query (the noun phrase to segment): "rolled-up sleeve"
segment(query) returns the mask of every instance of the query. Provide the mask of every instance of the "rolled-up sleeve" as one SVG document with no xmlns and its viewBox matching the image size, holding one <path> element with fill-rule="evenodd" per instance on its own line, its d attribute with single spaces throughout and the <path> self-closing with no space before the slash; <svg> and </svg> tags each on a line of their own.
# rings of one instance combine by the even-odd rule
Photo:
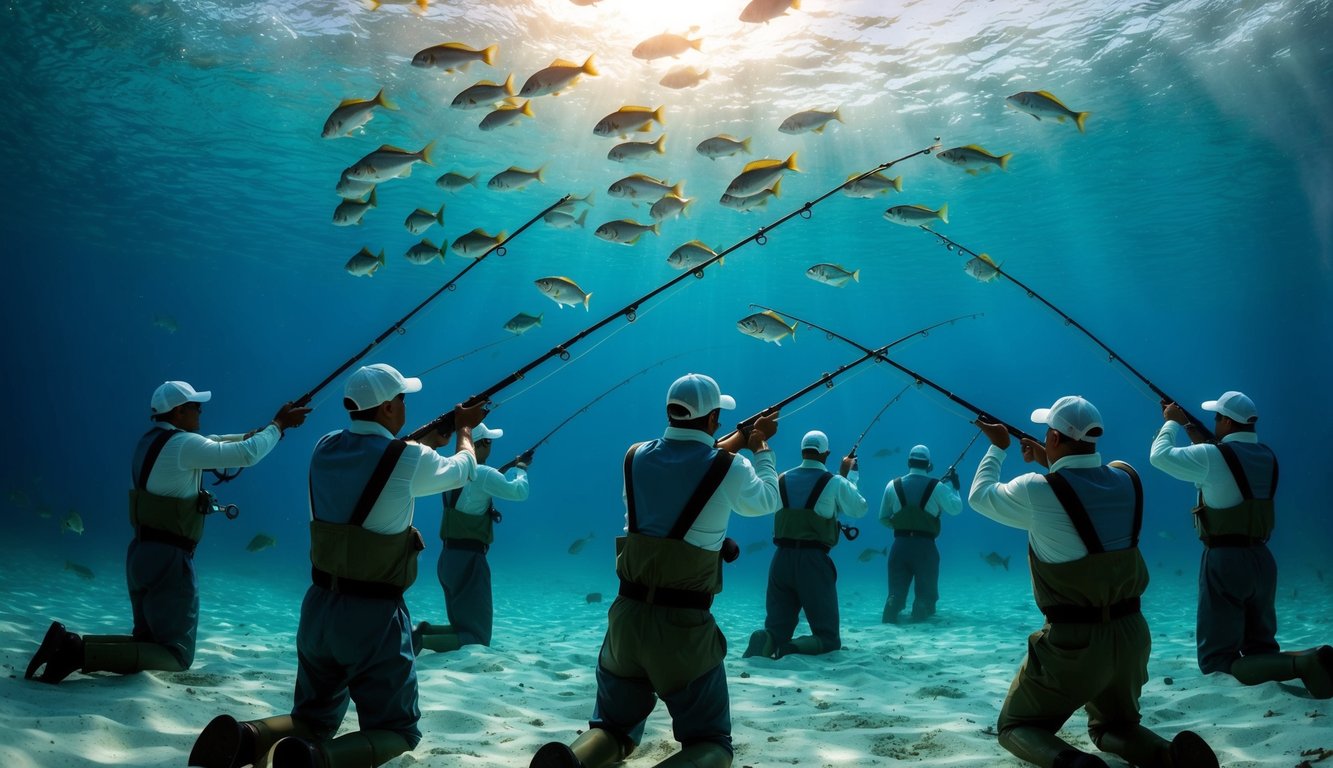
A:
<svg viewBox="0 0 1333 768">
<path fill-rule="evenodd" d="M 1027 488 L 1028 476 L 1022 476 L 1007 483 L 999 483 L 1000 469 L 1007 452 L 992 445 L 979 464 L 971 487 L 968 500 L 971 507 L 981 514 L 1004 525 L 1025 530 L 1030 528 L 1032 521 L 1031 505 Z"/>
<path fill-rule="evenodd" d="M 476 460 L 472 453 L 462 450 L 448 457 L 424 445 L 413 443 L 408 448 L 415 446 L 421 453 L 411 483 L 411 492 L 414 497 L 428 496 L 452 489 L 461 487 L 475 479 L 477 470 Z"/>
<path fill-rule="evenodd" d="M 776 512 L 780 504 L 774 453 L 768 449 L 755 455 L 752 463 L 738 453 L 727 478 L 729 489 L 729 503 L 738 515 L 754 517 L 763 516 Z"/>
<path fill-rule="evenodd" d="M 276 425 L 270 424 L 247 439 L 237 439 L 236 435 L 218 436 L 206 436 L 184 432 L 185 438 L 175 438 L 181 441 L 178 457 L 179 466 L 184 469 L 197 470 L 251 467 L 260 462 L 279 442 L 281 434 Z"/>
</svg>

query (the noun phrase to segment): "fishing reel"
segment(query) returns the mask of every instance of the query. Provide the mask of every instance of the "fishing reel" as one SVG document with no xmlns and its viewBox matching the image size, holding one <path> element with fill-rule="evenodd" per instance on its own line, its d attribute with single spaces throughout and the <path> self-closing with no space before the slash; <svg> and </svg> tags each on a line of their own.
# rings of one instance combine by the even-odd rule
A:
<svg viewBox="0 0 1333 768">
<path fill-rule="evenodd" d="M 198 499 L 198 513 L 204 515 L 209 515 L 221 512 L 227 519 L 232 520 L 236 519 L 239 515 L 239 507 L 234 504 L 221 504 L 216 497 L 210 492 L 205 490 L 200 492 Z"/>
</svg>

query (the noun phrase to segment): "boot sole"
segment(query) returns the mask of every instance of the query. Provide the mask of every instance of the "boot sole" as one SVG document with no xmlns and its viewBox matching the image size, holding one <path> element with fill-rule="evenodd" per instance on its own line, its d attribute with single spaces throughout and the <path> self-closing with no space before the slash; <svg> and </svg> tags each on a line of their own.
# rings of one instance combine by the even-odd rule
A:
<svg viewBox="0 0 1333 768">
<path fill-rule="evenodd" d="M 765 630 L 758 630 L 751 635 L 746 649 L 741 658 L 747 658 L 757 656 L 761 656 L 771 658 L 774 652 L 774 645 L 770 634 Z"/>
<path fill-rule="evenodd" d="M 1312 698 L 1323 700 L 1333 698 L 1333 646 L 1324 645 L 1315 650 L 1315 661 L 1317 669 L 1309 679 L 1301 678 Z"/>
<path fill-rule="evenodd" d="M 240 723 L 231 715 L 221 715 L 214 718 L 200 733 L 190 753 L 187 764 L 192 768 L 239 768 L 254 760 L 243 760 L 240 753 L 242 739 Z"/>
<path fill-rule="evenodd" d="M 25 679 L 33 679 L 36 675 L 39 668 L 50 661 L 57 655 L 62 644 L 66 633 L 65 627 L 59 622 L 53 621 L 49 627 L 37 651 L 32 658 L 25 672 Z"/>
<path fill-rule="evenodd" d="M 542 746 L 531 760 L 529 768 L 583 768 L 583 765 L 567 745 L 557 742 L 551 742 Z"/>
<path fill-rule="evenodd" d="M 318 768 L 318 757 L 314 747 L 309 742 L 297 737 L 287 737 L 278 741 L 273 748 L 271 764 L 272 768 Z"/>
<path fill-rule="evenodd" d="M 1170 745 L 1170 753 L 1171 765 L 1175 768 L 1219 768 L 1219 762 L 1214 752 L 1204 739 L 1191 731 L 1182 731 L 1173 738 Z"/>
</svg>

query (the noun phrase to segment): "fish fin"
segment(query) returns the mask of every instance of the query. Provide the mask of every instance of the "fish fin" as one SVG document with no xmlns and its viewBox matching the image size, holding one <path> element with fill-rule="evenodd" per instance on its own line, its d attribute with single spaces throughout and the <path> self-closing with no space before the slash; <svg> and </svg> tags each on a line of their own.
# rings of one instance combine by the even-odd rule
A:
<svg viewBox="0 0 1333 768">
<path fill-rule="evenodd" d="M 692 199 L 688 199 L 683 202 L 680 213 L 683 216 L 688 217 L 688 210 L 689 206 L 693 201 Z"/>
<path fill-rule="evenodd" d="M 664 126 L 664 120 L 662 113 L 665 105 L 660 105 L 657 109 L 652 111 L 652 119 L 656 121 L 660 126 Z"/>
<path fill-rule="evenodd" d="M 435 142 L 432 140 L 417 153 L 420 157 L 421 161 L 427 165 L 433 165 L 430 156 Z M 410 171 L 410 165 L 409 167 L 409 173 Z"/>
<path fill-rule="evenodd" d="M 902 192 L 902 176 L 898 176 L 893 179 L 891 183 L 896 192 Z"/>
<path fill-rule="evenodd" d="M 543 173 L 544 175 L 544 166 L 540 166 L 535 172 L 535 176 L 536 180 L 540 183 L 545 183 Z"/>
<path fill-rule="evenodd" d="M 817 134 L 822 134 L 827 124 L 823 124 L 813 129 L 813 132 Z"/>
<path fill-rule="evenodd" d="M 666 134 L 664 133 L 652 144 L 657 154 L 665 154 L 664 141 L 665 143 Z"/>
<path fill-rule="evenodd" d="M 795 172 L 802 172 L 796 165 L 797 153 L 793 152 L 788 157 L 784 164 L 786 168 Z"/>
<path fill-rule="evenodd" d="M 790 8 L 798 10 L 800 9 L 800 0 L 791 0 Z M 785 11 L 784 14 L 785 16 Z"/>
<path fill-rule="evenodd" d="M 552 67 L 578 67 L 579 65 L 575 62 L 561 58 L 555 58 L 549 66 Z"/>
<path fill-rule="evenodd" d="M 515 95 L 514 84 L 514 73 L 511 72 L 507 77 L 503 84 L 504 92 L 510 96 Z"/>
<path fill-rule="evenodd" d="M 389 101 L 384 95 L 384 88 L 381 88 L 373 100 L 382 107 L 389 110 L 397 111 L 399 108 L 396 103 Z"/>
<path fill-rule="evenodd" d="M 579 227 L 584 228 L 585 226 L 586 218 L 588 213 L 588 209 L 585 209 L 575 221 L 575 222 Z"/>
<path fill-rule="evenodd" d="M 1068 109 L 1060 100 L 1060 99 L 1050 92 L 1045 90 L 1037 90 L 1035 93 L 1048 99 L 1063 108 Z"/>
<path fill-rule="evenodd" d="M 832 119 L 836 120 L 841 123 L 845 123 L 840 113 L 840 107 L 834 110 Z"/>
<path fill-rule="evenodd" d="M 742 173 L 757 169 L 770 168 L 776 165 L 781 165 L 782 161 L 765 158 L 749 162 L 742 168 Z"/>
<path fill-rule="evenodd" d="M 684 180 L 683 179 L 670 187 L 670 194 L 674 194 L 675 196 L 683 198 L 683 188 Z"/>
<path fill-rule="evenodd" d="M 640 233 L 627 242 L 626 244 L 631 246 L 635 245 L 642 236 L 642 233 Z"/>
<path fill-rule="evenodd" d="M 367 103 L 368 100 L 356 98 L 348 98 L 340 101 L 338 105 L 338 108 L 356 104 Z M 368 101 L 375 101 L 373 99 Z"/>
<path fill-rule="evenodd" d="M 635 130 L 635 132 L 652 132 L 654 129 L 650 121 L 644 124 Z"/>
<path fill-rule="evenodd" d="M 498 51 L 498 44 L 492 44 L 481 51 L 482 55 L 482 62 L 489 66 L 493 64 L 494 57 Z"/>
<path fill-rule="evenodd" d="M 940 209 L 936 213 L 942 222 L 946 224 L 948 223 L 948 207 L 947 203 L 941 205 Z"/>
<path fill-rule="evenodd" d="M 589 304 L 592 293 L 591 292 L 584 294 L 584 299 L 583 303 L 585 307 L 585 311 L 590 311 Z"/>
<path fill-rule="evenodd" d="M 780 339 L 775 339 L 773 340 L 776 345 L 780 347 L 781 346 L 781 342 Z"/>
<path fill-rule="evenodd" d="M 654 235 L 660 235 L 660 223 L 655 222 L 650 228 Z"/>
<path fill-rule="evenodd" d="M 859 282 L 859 278 L 860 270 L 858 269 L 853 271 L 851 276 L 854 282 Z"/>
<path fill-rule="evenodd" d="M 1013 155 L 1013 153 L 1006 153 L 999 158 L 999 166 L 1003 171 L 1007 171 L 1008 162 L 1009 162 Z"/>
<path fill-rule="evenodd" d="M 471 177 L 467 178 L 467 180 L 471 185 L 475 187 L 477 186 L 476 181 L 479 175 L 479 171 L 478 173 L 474 173 Z"/>
<path fill-rule="evenodd" d="M 1085 126 L 1087 118 L 1092 113 L 1084 111 L 1086 112 L 1077 112 L 1075 119 L 1076 125 L 1080 133 L 1085 133 Z"/>
<path fill-rule="evenodd" d="M 428 8 L 429 4 L 429 0 L 416 0 L 416 4 L 419 10 L 424 13 Z"/>
<path fill-rule="evenodd" d="M 532 118 L 534 114 L 531 108 L 531 99 L 525 101 L 520 109 L 521 114 L 525 115 Z"/>
<path fill-rule="evenodd" d="M 436 220 L 440 225 L 444 225 L 444 221 L 443 217 L 445 209 L 445 204 L 442 203 L 435 216 Z"/>
<path fill-rule="evenodd" d="M 591 53 L 585 61 L 581 68 L 584 73 L 593 76 L 597 76 L 601 73 L 596 69 L 594 62 L 594 57 Z"/>
<path fill-rule="evenodd" d="M 366 201 L 370 208 L 377 207 L 377 199 L 376 188 L 372 186 L 369 197 Z"/>
</svg>

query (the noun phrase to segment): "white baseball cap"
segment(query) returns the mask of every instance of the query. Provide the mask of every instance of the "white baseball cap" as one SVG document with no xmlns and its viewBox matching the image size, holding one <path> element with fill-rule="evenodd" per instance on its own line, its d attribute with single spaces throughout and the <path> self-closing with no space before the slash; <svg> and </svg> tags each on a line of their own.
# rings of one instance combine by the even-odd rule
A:
<svg viewBox="0 0 1333 768">
<path fill-rule="evenodd" d="M 921 444 L 915 445 L 909 452 L 908 462 L 914 461 L 927 463 L 931 463 L 931 457 L 928 447 Z"/>
<path fill-rule="evenodd" d="M 150 402 L 150 409 L 154 415 L 161 415 L 185 403 L 190 402 L 204 403 L 211 399 L 211 391 L 196 391 L 189 383 L 182 381 L 166 381 L 153 392 Z"/>
<path fill-rule="evenodd" d="M 1066 396 L 1059 399 L 1049 408 L 1035 409 L 1030 416 L 1034 423 L 1047 425 L 1064 435 L 1078 441 L 1094 442 L 1103 432 L 1103 423 L 1099 412 L 1090 402 L 1079 396 Z"/>
<path fill-rule="evenodd" d="M 503 429 L 496 429 L 488 428 L 483 422 L 471 430 L 471 435 L 474 440 L 480 440 L 485 439 L 492 440 L 502 437 L 504 433 Z"/>
<path fill-rule="evenodd" d="M 414 393 L 421 390 L 422 384 L 419 378 L 405 378 L 392 366 L 377 363 L 361 367 L 350 376 L 345 386 L 344 396 L 355 405 L 354 411 L 361 411 L 373 408 L 404 393 Z"/>
<path fill-rule="evenodd" d="M 679 405 L 687 412 L 686 419 L 697 419 L 717 409 L 733 409 L 737 406 L 733 397 L 722 394 L 716 381 L 707 375 L 691 373 L 677 379 L 671 384 L 667 396 L 667 405 Z"/>
<path fill-rule="evenodd" d="M 1204 410 L 1219 413 L 1239 423 L 1246 424 L 1251 424 L 1258 420 L 1257 410 L 1252 400 L 1244 394 L 1238 391 L 1227 391 L 1217 399 L 1203 402 L 1201 406 Z"/>
<path fill-rule="evenodd" d="M 827 436 L 821 431 L 813 430 L 808 432 L 803 436 L 800 447 L 802 451 L 809 449 L 821 454 L 829 452 L 829 442 Z"/>
</svg>

